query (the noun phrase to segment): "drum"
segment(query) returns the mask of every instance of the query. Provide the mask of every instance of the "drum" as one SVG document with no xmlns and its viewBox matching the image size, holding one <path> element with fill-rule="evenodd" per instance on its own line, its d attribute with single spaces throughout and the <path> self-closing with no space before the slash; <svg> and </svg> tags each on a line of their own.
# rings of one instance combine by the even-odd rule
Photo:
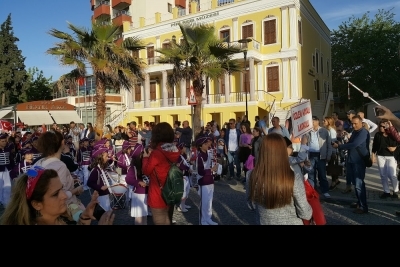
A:
<svg viewBox="0 0 400 267">
<path fill-rule="evenodd" d="M 116 185 L 111 185 L 110 187 L 112 191 L 115 195 L 122 195 L 126 193 L 128 189 L 124 184 L 114 184 Z"/>
<path fill-rule="evenodd" d="M 116 183 L 119 183 L 119 177 L 118 173 L 109 171 L 108 174 L 111 179 Z"/>
</svg>

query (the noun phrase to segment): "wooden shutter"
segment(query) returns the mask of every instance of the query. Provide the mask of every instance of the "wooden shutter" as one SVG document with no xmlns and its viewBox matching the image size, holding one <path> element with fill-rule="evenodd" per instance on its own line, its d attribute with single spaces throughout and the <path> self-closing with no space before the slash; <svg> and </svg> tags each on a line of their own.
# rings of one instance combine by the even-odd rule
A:
<svg viewBox="0 0 400 267">
<path fill-rule="evenodd" d="M 150 46 L 152 47 L 147 47 L 147 54 L 148 64 L 151 65 L 149 64 L 154 64 L 154 46 Z"/>
<path fill-rule="evenodd" d="M 136 84 L 135 87 L 135 102 L 139 102 L 142 101 L 141 94 L 141 84 L 139 83 L 140 84 Z"/>
<path fill-rule="evenodd" d="M 220 32 L 220 39 L 225 42 L 230 42 L 230 30 L 228 29 L 229 30 L 224 30 Z"/>
<path fill-rule="evenodd" d="M 242 37 L 243 39 L 251 37 L 253 37 L 253 24 L 248 24 L 250 25 L 242 26 Z"/>
<path fill-rule="evenodd" d="M 134 50 L 136 51 L 132 51 L 132 57 L 135 58 L 139 58 L 139 50 Z"/>
<path fill-rule="evenodd" d="M 186 97 L 189 97 L 190 95 L 190 79 L 187 79 L 186 82 Z"/>
<path fill-rule="evenodd" d="M 298 37 L 299 41 L 298 39 L 299 44 L 303 45 L 301 44 L 303 44 L 302 31 L 302 23 L 299 19 L 298 24 Z"/>
<path fill-rule="evenodd" d="M 271 67 L 267 67 L 267 80 L 268 82 L 267 87 L 268 85 L 267 91 L 270 92 L 275 92 L 279 91 L 279 68 L 278 66 L 275 66 Z"/>
<path fill-rule="evenodd" d="M 162 48 L 165 49 L 167 49 L 171 47 L 170 43 L 168 42 L 166 42 L 162 44 Z"/>
<path fill-rule="evenodd" d="M 219 93 L 221 94 L 225 94 L 225 78 L 223 75 L 223 77 L 219 79 Z"/>
<path fill-rule="evenodd" d="M 156 84 L 155 82 L 151 82 L 150 85 L 150 100 L 155 101 L 156 99 Z"/>
<path fill-rule="evenodd" d="M 276 43 L 276 20 L 274 19 L 272 20 L 264 21 L 264 45 Z"/>
</svg>

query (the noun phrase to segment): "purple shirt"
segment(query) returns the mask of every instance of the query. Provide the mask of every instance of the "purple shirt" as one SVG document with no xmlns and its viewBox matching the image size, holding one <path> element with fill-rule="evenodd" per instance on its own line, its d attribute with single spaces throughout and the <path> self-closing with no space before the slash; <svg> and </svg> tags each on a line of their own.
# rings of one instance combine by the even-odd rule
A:
<svg viewBox="0 0 400 267">
<path fill-rule="evenodd" d="M 121 174 L 127 174 L 128 167 L 130 166 L 131 159 L 128 154 L 126 158 L 126 153 L 123 153 L 123 151 L 120 151 L 116 154 L 118 161 L 117 160 L 117 165 L 120 169 L 121 167 Z"/>
<path fill-rule="evenodd" d="M 209 166 L 205 166 L 207 165 L 208 157 L 208 152 L 202 152 L 200 149 L 197 159 L 197 173 L 201 176 L 203 177 L 198 180 L 198 183 L 200 186 L 205 185 L 214 184 L 214 179 L 212 174 L 211 169 Z"/>
<path fill-rule="evenodd" d="M 251 144 L 252 136 L 253 138 L 252 134 L 246 133 L 242 134 L 240 136 L 240 144 Z"/>
<path fill-rule="evenodd" d="M 143 145 L 138 143 L 136 143 L 135 146 L 132 146 L 130 156 L 132 159 L 137 158 L 135 157 L 140 156 L 141 152 L 145 151 L 144 150 Z"/>
<path fill-rule="evenodd" d="M 101 171 L 97 165 L 90 173 L 87 183 L 87 186 L 93 189 L 94 190 L 98 191 L 100 197 L 101 196 L 110 194 L 108 189 L 104 190 L 101 189 L 102 186 L 104 186 L 103 180 L 100 174 L 101 174 Z"/>
<path fill-rule="evenodd" d="M 125 180 L 127 184 L 133 186 L 133 192 L 137 194 L 148 194 L 148 186 L 144 187 L 143 187 L 138 183 L 143 180 L 142 179 L 137 177 L 137 173 L 136 168 L 135 166 L 130 166 L 132 167 L 129 167 Z"/>
</svg>

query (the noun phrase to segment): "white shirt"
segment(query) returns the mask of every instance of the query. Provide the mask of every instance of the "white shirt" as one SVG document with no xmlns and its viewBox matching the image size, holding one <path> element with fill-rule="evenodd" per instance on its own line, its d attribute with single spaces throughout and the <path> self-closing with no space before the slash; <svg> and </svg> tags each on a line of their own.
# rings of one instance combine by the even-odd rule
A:
<svg viewBox="0 0 400 267">
<path fill-rule="evenodd" d="M 362 122 L 364 122 L 368 124 L 369 126 L 369 132 L 371 133 L 375 131 L 378 127 L 379 126 L 371 121 L 372 120 L 367 119 L 363 119 Z"/>
<path fill-rule="evenodd" d="M 238 142 L 236 129 L 230 129 L 229 132 L 229 138 L 228 151 L 236 151 L 238 147 Z"/>
</svg>

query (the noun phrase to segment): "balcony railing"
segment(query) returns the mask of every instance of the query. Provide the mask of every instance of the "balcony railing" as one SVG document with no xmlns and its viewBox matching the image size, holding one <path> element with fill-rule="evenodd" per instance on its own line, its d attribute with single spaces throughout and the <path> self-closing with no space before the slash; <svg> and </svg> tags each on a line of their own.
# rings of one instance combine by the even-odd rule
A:
<svg viewBox="0 0 400 267">
<path fill-rule="evenodd" d="M 236 1 L 232 0 L 218 0 L 217 4 L 218 6 L 222 6 L 234 3 Z"/>
<path fill-rule="evenodd" d="M 118 10 L 113 10 L 113 18 L 115 18 L 119 16 L 124 15 L 131 16 L 130 12 L 129 11 L 121 10 L 116 11 Z"/>
<path fill-rule="evenodd" d="M 108 1 L 100 1 L 96 6 L 95 4 L 95 8 L 96 8 L 102 5 L 106 5 L 110 6 L 110 2 Z"/>
</svg>

